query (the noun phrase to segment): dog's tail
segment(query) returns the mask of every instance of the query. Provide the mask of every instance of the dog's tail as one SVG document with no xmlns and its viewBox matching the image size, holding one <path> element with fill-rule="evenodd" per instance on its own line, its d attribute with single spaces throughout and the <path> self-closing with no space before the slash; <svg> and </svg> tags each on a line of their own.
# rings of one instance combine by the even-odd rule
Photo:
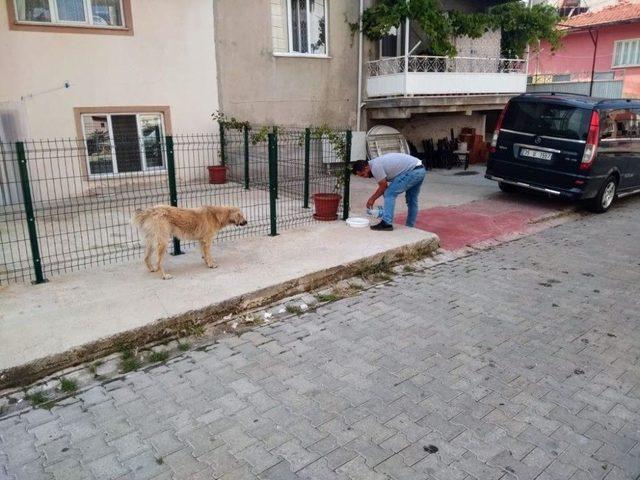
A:
<svg viewBox="0 0 640 480">
<path fill-rule="evenodd" d="M 136 209 L 132 216 L 131 221 L 132 224 L 137 227 L 142 227 L 145 222 L 149 217 L 151 214 L 150 210 Z"/>
</svg>

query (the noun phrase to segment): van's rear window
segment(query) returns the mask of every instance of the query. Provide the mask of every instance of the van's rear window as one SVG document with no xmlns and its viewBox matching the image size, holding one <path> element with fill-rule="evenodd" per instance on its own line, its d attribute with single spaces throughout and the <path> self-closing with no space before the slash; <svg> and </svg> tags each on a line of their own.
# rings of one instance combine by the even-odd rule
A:
<svg viewBox="0 0 640 480">
<path fill-rule="evenodd" d="M 540 102 L 527 102 L 511 101 L 509 105 L 503 122 L 502 127 L 511 130 L 539 135 L 573 139 L 586 140 L 590 117 L 589 110 L 577 108 L 571 106 Z"/>
</svg>

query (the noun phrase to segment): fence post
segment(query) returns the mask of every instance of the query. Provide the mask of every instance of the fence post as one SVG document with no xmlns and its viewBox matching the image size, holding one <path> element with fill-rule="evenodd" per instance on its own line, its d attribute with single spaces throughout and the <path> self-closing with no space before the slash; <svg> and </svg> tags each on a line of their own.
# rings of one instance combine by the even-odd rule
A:
<svg viewBox="0 0 640 480">
<path fill-rule="evenodd" d="M 170 205 L 176 207 L 178 206 L 176 179 L 175 170 L 174 149 L 173 136 L 166 136 L 165 139 L 167 155 L 167 170 L 170 195 Z M 173 241 L 173 255 L 179 255 L 183 253 L 180 247 L 180 240 L 174 236 Z"/>
<path fill-rule="evenodd" d="M 309 207 L 309 187 L 310 165 L 310 139 L 311 133 L 310 128 L 306 128 L 305 130 L 304 149 L 305 147 L 304 156 L 304 197 L 303 208 L 308 209 Z"/>
<path fill-rule="evenodd" d="M 222 166 L 226 166 L 226 162 L 225 141 L 225 135 L 224 124 L 223 122 L 219 122 L 219 126 L 221 151 L 221 164 Z"/>
<path fill-rule="evenodd" d="M 350 198 L 350 170 L 351 154 L 352 132 L 351 130 L 347 130 L 346 133 L 345 145 L 344 162 L 344 179 L 343 208 L 343 220 L 347 220 L 349 216 Z"/>
<path fill-rule="evenodd" d="M 276 203 L 278 186 L 277 163 L 277 135 L 274 133 L 268 133 L 268 155 L 269 177 L 270 218 L 270 235 L 273 236 L 277 235 L 277 224 Z"/>
<path fill-rule="evenodd" d="M 32 201 L 26 155 L 23 142 L 16 142 L 16 149 L 18 161 L 19 172 L 21 183 L 25 213 L 26 217 L 34 270 L 36 280 L 32 283 L 37 284 L 48 282 L 44 277 L 43 272 L 35 218 Z"/>
<path fill-rule="evenodd" d="M 246 124 L 244 127 L 244 188 L 249 189 L 250 178 L 249 161 L 249 128 Z"/>
</svg>

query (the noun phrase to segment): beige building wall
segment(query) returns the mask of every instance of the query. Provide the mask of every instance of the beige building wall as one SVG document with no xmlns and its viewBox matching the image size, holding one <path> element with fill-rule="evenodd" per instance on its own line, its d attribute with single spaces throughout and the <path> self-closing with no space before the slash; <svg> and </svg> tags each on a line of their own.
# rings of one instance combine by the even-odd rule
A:
<svg viewBox="0 0 640 480">
<path fill-rule="evenodd" d="M 327 124 L 331 126 L 355 127 L 357 95 L 357 35 L 352 36 L 347 21 L 356 21 L 358 13 L 358 2 L 354 0 L 328 0 L 328 57 L 314 57 L 274 55 L 274 51 L 287 49 L 287 22 L 286 11 L 281 0 L 216 0 L 214 7 L 216 50 L 219 72 L 219 89 L 222 110 L 228 115 L 257 124 L 272 124 L 301 126 Z"/>
<path fill-rule="evenodd" d="M 3 106 L 22 111 L 22 135 L 38 139 L 76 136 L 75 107 L 137 106 L 169 106 L 173 133 L 211 132 L 216 128 L 210 116 L 218 108 L 212 0 L 131 0 L 133 35 L 111 35 L 96 33 L 62 33 L 47 31 L 24 31 L 10 30 L 6 3 L 14 0 L 3 0 L 0 8 L 0 111 Z M 62 87 L 68 81 L 70 88 Z"/>
</svg>

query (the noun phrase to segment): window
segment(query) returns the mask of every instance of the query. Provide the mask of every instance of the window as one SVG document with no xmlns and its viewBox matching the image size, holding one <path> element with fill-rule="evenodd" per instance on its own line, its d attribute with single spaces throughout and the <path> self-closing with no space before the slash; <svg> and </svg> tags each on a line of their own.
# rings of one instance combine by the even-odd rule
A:
<svg viewBox="0 0 640 480">
<path fill-rule="evenodd" d="M 162 147 L 164 139 L 164 118 L 162 113 L 141 113 L 137 114 L 125 113 L 120 114 L 116 113 L 108 114 L 81 114 L 81 125 L 86 148 L 88 169 L 90 175 L 112 174 L 148 171 L 163 169 L 165 165 L 164 153 Z"/>
<path fill-rule="evenodd" d="M 326 56 L 328 51 L 327 40 L 327 0 L 271 0 L 272 33 L 274 52 L 282 54 L 296 54 Z"/>
<path fill-rule="evenodd" d="M 70 26 L 83 26 L 107 28 L 120 27 L 125 27 L 123 11 L 123 0 L 13 0 L 15 5 L 15 19 L 20 23 L 31 23 Z"/>
<path fill-rule="evenodd" d="M 582 140 L 586 140 L 590 115 L 589 110 L 581 109 L 570 106 L 539 102 L 511 101 L 507 110 L 503 123 L 503 128 L 520 132 L 555 137 Z"/>
<path fill-rule="evenodd" d="M 633 39 L 631 40 L 624 40 L 615 42 L 613 65 L 613 67 L 640 66 L 640 39 Z"/>
<path fill-rule="evenodd" d="M 607 110 L 601 114 L 601 139 L 635 139 L 640 137 L 640 111 L 632 109 Z"/>
</svg>

